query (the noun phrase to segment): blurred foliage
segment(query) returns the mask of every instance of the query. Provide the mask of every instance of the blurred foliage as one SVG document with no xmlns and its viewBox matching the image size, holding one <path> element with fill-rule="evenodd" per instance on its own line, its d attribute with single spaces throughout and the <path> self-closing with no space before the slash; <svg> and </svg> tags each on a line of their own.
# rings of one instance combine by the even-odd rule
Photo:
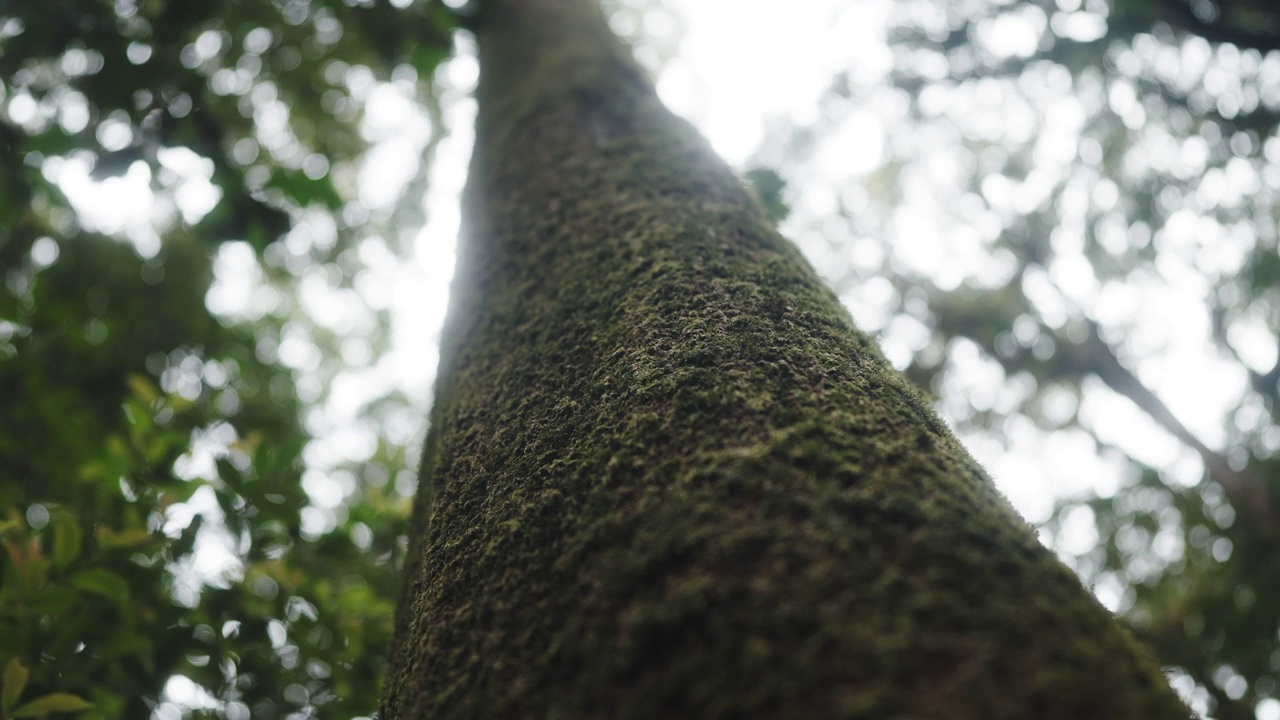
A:
<svg viewBox="0 0 1280 720">
<path fill-rule="evenodd" d="M 432 75 L 449 54 L 454 18 L 439 3 L 377 0 L 48 0 L 0 4 L 0 545 L 0 717 L 169 718 L 353 717 L 374 712 L 391 625 L 401 536 L 412 485 L 401 472 L 412 463 L 402 445 L 368 429 L 410 406 L 405 397 L 389 392 L 366 408 L 358 453 L 318 453 L 308 412 L 341 367 L 343 324 L 303 308 L 299 287 L 318 278 L 334 293 L 349 289 L 361 271 L 360 251 L 370 243 L 399 251 L 398 227 L 421 222 L 422 180 L 408 186 L 395 206 L 377 216 L 357 202 L 360 162 L 370 143 L 365 123 L 366 100 L 381 86 L 421 100 L 420 113 L 433 114 Z M 111 205 L 124 184 L 131 195 L 152 194 L 139 219 Z M 387 343 L 378 309 L 364 309 L 371 353 Z M 424 154 L 441 135 L 437 122 Z"/>
<path fill-rule="evenodd" d="M 1280 5 L 1252 0 L 972 0 L 956 3 L 910 0 L 893 4 L 883 75 L 870 55 L 834 80 L 814 123 L 776 127 L 754 162 L 779 172 L 794 210 L 785 226 L 823 266 L 864 327 L 879 333 L 893 360 L 932 393 L 971 443 L 1000 446 L 989 455 L 1028 453 L 1065 464 L 1044 472 L 1061 482 L 1090 471 L 1104 475 L 1064 485 L 1062 502 L 1036 518 L 1046 539 L 1131 625 L 1168 667 L 1175 685 L 1204 713 L 1223 720 L 1276 716 L 1280 694 L 1280 256 Z M 874 167 L 853 175 L 813 170 L 839 164 L 850 130 L 884 134 L 866 142 L 884 147 Z M 1168 402 L 1203 385 L 1225 389 L 1220 418 L 1179 415 Z M 1026 481 L 1024 465 L 1002 468 L 1007 487 Z M 1176 375 L 1180 367 L 1199 367 L 1201 375 Z"/>
</svg>

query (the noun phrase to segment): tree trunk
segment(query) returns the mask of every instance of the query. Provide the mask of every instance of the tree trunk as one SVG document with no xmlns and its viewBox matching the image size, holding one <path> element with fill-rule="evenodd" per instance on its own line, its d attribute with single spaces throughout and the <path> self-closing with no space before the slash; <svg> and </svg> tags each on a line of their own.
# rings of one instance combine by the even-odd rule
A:
<svg viewBox="0 0 1280 720">
<path fill-rule="evenodd" d="M 1138 645 L 1037 540 L 927 405 L 886 362 L 792 245 L 778 235 L 741 185 L 692 128 L 666 111 L 590 0 L 489 0 L 476 19 L 481 65 L 477 143 L 465 202 L 466 230 L 447 328 L 382 715 L 385 720 L 464 718 L 1186 718 L 1188 714 Z"/>
</svg>

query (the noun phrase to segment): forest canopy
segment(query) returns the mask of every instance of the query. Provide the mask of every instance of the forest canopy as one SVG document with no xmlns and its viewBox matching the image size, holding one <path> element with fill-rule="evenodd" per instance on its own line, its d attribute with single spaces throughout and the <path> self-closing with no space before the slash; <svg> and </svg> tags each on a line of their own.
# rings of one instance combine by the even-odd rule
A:
<svg viewBox="0 0 1280 720">
<path fill-rule="evenodd" d="M 475 66 L 466 10 L 431 0 L 54 0 L 0 6 L 0 543 L 0 718 L 63 712 L 89 718 L 367 717 L 377 707 L 440 320 L 405 316 L 406 308 L 443 307 L 456 225 L 456 196 L 469 141 Z M 857 25 L 875 41 L 834 55 L 808 110 L 767 117 L 758 147 L 736 158 L 745 181 L 898 367 L 927 392 L 1042 536 L 1151 649 L 1182 694 L 1207 717 L 1280 719 L 1280 565 L 1280 294 L 1280 13 L 1266 0 L 874 1 L 734 9 L 733 13 L 827 13 L 835 42 Z M 675 108 L 713 124 L 677 73 L 698 30 L 689 7 L 659 1 L 610 3 L 614 28 L 633 41 Z M 786 80 L 789 55 L 751 37 L 776 74 L 752 80 L 760 94 Z M 728 14 L 714 32 L 737 32 Z"/>
</svg>

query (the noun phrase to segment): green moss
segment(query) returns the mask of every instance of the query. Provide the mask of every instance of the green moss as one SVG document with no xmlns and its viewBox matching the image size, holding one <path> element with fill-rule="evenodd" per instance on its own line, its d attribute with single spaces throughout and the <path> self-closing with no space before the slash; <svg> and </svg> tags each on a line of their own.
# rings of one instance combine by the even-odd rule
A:
<svg viewBox="0 0 1280 720">
<path fill-rule="evenodd" d="M 1188 715 L 1135 643 L 1036 539 L 930 409 L 851 323 L 840 304 L 692 129 L 666 112 L 581 2 L 493 4 L 479 35 L 483 70 L 478 142 L 467 198 L 468 226 L 448 328 L 393 662 L 383 713 L 386 718 L 854 718 L 1170 718 Z"/>
</svg>

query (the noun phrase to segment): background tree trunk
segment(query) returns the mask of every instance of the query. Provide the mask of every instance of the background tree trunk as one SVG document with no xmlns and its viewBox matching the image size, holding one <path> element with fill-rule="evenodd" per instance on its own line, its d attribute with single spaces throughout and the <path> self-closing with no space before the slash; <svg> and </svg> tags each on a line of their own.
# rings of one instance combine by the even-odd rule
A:
<svg viewBox="0 0 1280 720">
<path fill-rule="evenodd" d="M 778 235 L 738 182 L 688 125 L 668 114 L 590 0 L 490 0 L 476 19 L 482 67 L 476 149 L 465 202 L 467 220 L 426 453 L 383 713 L 384 718 L 835 718 L 1175 718 L 1189 715 L 1133 639 L 1043 547 L 921 398 L 892 370 L 794 248 Z"/>
</svg>

